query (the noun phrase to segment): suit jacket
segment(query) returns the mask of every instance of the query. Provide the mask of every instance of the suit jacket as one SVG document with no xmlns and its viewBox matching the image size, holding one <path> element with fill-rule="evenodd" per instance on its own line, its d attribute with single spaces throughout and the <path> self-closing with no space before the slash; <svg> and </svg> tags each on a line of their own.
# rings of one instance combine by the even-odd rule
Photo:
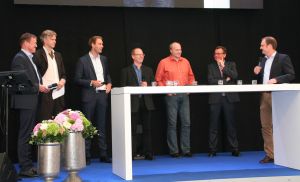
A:
<svg viewBox="0 0 300 182">
<path fill-rule="evenodd" d="M 288 55 L 284 54 L 276 53 L 273 62 L 271 66 L 270 76 L 269 79 L 271 79 L 275 78 L 279 84 L 282 83 L 288 83 L 294 79 L 295 77 L 295 73 L 293 65 Z M 262 70 L 258 76 L 259 76 L 259 82 L 262 83 L 263 81 L 264 69 L 267 59 L 265 56 L 263 59 L 262 57 L 261 64 Z"/>
<path fill-rule="evenodd" d="M 84 102 L 88 102 L 93 99 L 95 98 L 96 92 L 94 87 L 90 86 L 91 80 L 97 80 L 97 79 L 93 64 L 89 54 L 85 54 L 87 55 L 82 56 L 77 63 L 76 68 L 74 80 L 76 84 L 80 86 L 82 89 L 82 101 Z M 103 68 L 104 82 L 109 83 L 111 83 L 111 78 L 109 72 L 108 59 L 104 56 L 100 55 L 100 57 L 101 63 Z"/>
<path fill-rule="evenodd" d="M 44 49 L 42 48 L 38 50 L 37 50 L 34 56 L 34 62 L 36 65 L 38 69 L 38 70 L 43 77 L 48 68 L 48 62 L 46 53 Z M 56 62 L 57 63 L 57 67 L 59 76 L 59 79 L 66 79 L 66 75 L 64 66 L 62 57 L 60 53 L 55 51 L 54 53 Z"/>
<path fill-rule="evenodd" d="M 235 62 L 225 61 L 225 66 L 223 70 L 223 76 L 222 76 L 217 63 L 218 62 L 214 61 L 208 65 L 208 83 L 211 85 L 216 85 L 218 84 L 218 80 L 223 80 L 223 84 L 226 85 L 228 85 L 235 84 L 238 77 L 238 75 Z M 218 103 L 220 102 L 222 97 L 222 93 L 213 93 L 209 94 L 209 104 L 213 104 Z M 232 102 L 237 102 L 239 101 L 239 97 L 238 93 L 226 93 L 226 96 L 229 102 L 234 103 Z M 232 78 L 228 81 L 226 81 L 227 76 L 228 77 Z"/>
<path fill-rule="evenodd" d="M 122 69 L 121 76 L 121 85 L 122 87 L 127 86 L 139 86 L 138 79 L 135 71 L 133 67 L 133 65 L 131 65 L 127 67 Z M 154 75 L 152 69 L 149 67 L 142 65 L 141 68 L 142 73 L 142 77 L 143 81 L 146 81 L 148 85 L 151 85 L 151 82 L 154 81 Z M 144 95 L 143 96 L 143 100 L 144 98 L 145 105 L 148 110 L 153 110 L 155 109 L 154 104 L 152 99 L 152 95 L 148 94 Z M 133 112 L 137 112 L 139 107 L 139 95 L 132 95 L 131 98 L 131 111 Z"/>
<path fill-rule="evenodd" d="M 29 92 L 22 94 L 21 92 L 20 94 L 16 93 L 12 95 L 11 100 L 11 104 L 12 108 L 19 109 L 33 109 L 37 107 L 38 99 L 39 85 L 39 81 L 34 68 L 30 60 L 26 54 L 22 51 L 21 51 L 17 53 L 13 59 L 11 66 L 11 70 L 14 71 L 25 70 L 28 78 L 31 82 L 33 84 L 33 88 Z"/>
</svg>

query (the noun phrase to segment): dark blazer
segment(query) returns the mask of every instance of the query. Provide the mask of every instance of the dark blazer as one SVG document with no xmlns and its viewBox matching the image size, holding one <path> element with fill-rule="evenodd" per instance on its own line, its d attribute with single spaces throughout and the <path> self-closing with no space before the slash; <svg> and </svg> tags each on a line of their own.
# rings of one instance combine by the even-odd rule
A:
<svg viewBox="0 0 300 182">
<path fill-rule="evenodd" d="M 34 59 L 33 59 L 38 69 L 38 70 L 42 76 L 44 75 L 48 68 L 48 62 L 46 53 L 44 49 L 42 48 L 38 50 L 37 50 L 34 56 Z M 66 79 L 66 75 L 64 66 L 62 57 L 60 53 L 56 51 L 54 53 L 56 62 L 57 64 L 58 71 L 59 77 L 59 79 Z"/>
<path fill-rule="evenodd" d="M 121 85 L 122 87 L 129 86 L 139 86 L 138 79 L 135 71 L 132 64 L 130 66 L 123 68 L 121 74 Z M 154 75 L 152 69 L 149 67 L 142 65 L 141 69 L 142 73 L 142 80 L 147 82 L 147 84 L 151 86 L 151 82 L 154 81 Z M 148 94 L 147 94 L 143 96 L 146 108 L 149 110 L 153 110 L 155 109 L 154 104 L 152 99 L 152 95 Z M 137 95 L 132 95 L 131 98 L 131 112 L 137 112 L 139 107 L 139 96 Z"/>
<path fill-rule="evenodd" d="M 82 101 L 84 102 L 88 102 L 93 99 L 94 99 L 96 94 L 95 89 L 94 87 L 90 86 L 91 80 L 97 80 L 96 74 L 93 65 L 92 61 L 88 53 L 87 55 L 82 56 L 77 63 L 76 68 L 74 80 L 77 85 L 81 86 L 82 90 Z M 104 56 L 100 55 L 100 58 L 102 65 L 103 68 L 104 82 L 109 83 L 111 83 L 111 78 L 109 72 L 108 59 Z"/>
<path fill-rule="evenodd" d="M 26 74 L 28 78 L 32 83 L 33 87 L 30 92 L 22 94 L 13 94 L 11 98 L 11 104 L 12 108 L 21 109 L 35 109 L 35 107 L 37 107 L 38 100 L 39 84 L 38 76 L 37 78 L 36 72 L 30 60 L 26 54 L 22 51 L 21 51 L 17 53 L 13 59 L 11 66 L 11 70 L 14 71 L 22 70 L 26 70 Z"/>
<path fill-rule="evenodd" d="M 208 83 L 211 85 L 216 85 L 218 84 L 218 80 L 223 80 L 223 84 L 226 85 L 231 85 L 236 83 L 236 79 L 238 78 L 238 75 L 235 62 L 225 61 L 225 66 L 223 72 L 223 78 L 222 76 L 217 63 L 218 62 L 214 61 L 208 65 Z M 209 104 L 213 104 L 218 103 L 221 101 L 222 93 L 212 93 L 210 94 L 209 95 Z M 238 93 L 226 93 L 226 96 L 229 102 L 234 103 L 232 102 L 237 102 L 239 101 L 239 97 Z M 227 76 L 228 77 L 232 78 L 228 81 L 226 81 Z"/>
<path fill-rule="evenodd" d="M 279 84 L 282 83 L 288 83 L 294 79 L 295 77 L 295 73 L 293 65 L 288 55 L 284 54 L 276 53 L 273 62 L 271 66 L 270 77 L 269 79 L 271 79 L 275 78 Z M 259 82 L 262 83 L 263 81 L 264 69 L 267 58 L 265 57 L 261 59 L 261 63 L 260 64 L 262 68 L 262 69 L 259 75 Z"/>
</svg>

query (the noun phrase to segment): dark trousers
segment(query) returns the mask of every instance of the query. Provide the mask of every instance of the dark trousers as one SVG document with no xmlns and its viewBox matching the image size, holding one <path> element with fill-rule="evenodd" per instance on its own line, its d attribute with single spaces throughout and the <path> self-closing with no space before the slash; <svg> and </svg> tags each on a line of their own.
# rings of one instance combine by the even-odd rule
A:
<svg viewBox="0 0 300 182">
<path fill-rule="evenodd" d="M 223 111 L 224 117 L 227 133 L 227 137 L 229 144 L 233 151 L 238 149 L 238 142 L 236 133 L 235 118 L 235 104 L 233 103 L 228 102 L 227 97 L 223 95 L 220 103 L 212 104 L 210 104 L 210 115 L 209 136 L 209 148 L 210 150 L 215 152 L 217 150 L 218 136 L 219 125 L 220 121 L 220 117 L 222 113 L 221 111 Z"/>
<path fill-rule="evenodd" d="M 139 107 L 137 112 L 132 112 L 132 155 L 136 155 L 138 151 L 138 148 L 141 146 L 143 154 L 152 154 L 152 148 L 151 129 L 151 111 L 147 110 L 146 106 L 145 105 L 143 97 L 142 97 L 140 98 L 139 99 Z M 138 141 L 139 133 L 138 135 L 137 128 L 138 124 L 142 124 L 142 139 L 140 143 Z"/>
<path fill-rule="evenodd" d="M 106 118 L 107 98 L 107 94 L 103 91 L 101 92 L 96 94 L 95 98 L 92 100 L 88 102 L 84 102 L 83 105 L 83 112 L 85 115 L 92 123 L 97 129 L 99 135 L 94 137 L 97 141 L 97 144 L 100 150 L 100 157 L 105 157 L 107 156 L 107 152 L 106 131 Z M 86 157 L 89 158 L 91 157 L 90 149 L 91 147 L 91 141 L 92 140 L 88 139 L 85 141 L 86 147 Z"/>
<path fill-rule="evenodd" d="M 21 109 L 19 110 L 20 116 L 20 125 L 18 137 L 18 158 L 20 166 L 21 171 L 26 171 L 33 167 L 32 158 L 32 145 L 29 144 L 30 137 L 36 122 L 36 109 Z"/>
<path fill-rule="evenodd" d="M 39 108 L 38 117 L 38 121 L 46 120 L 51 119 L 56 116 L 59 112 L 61 112 L 65 109 L 64 100 L 64 96 L 58 98 L 54 100 L 52 98 L 52 91 L 49 93 L 41 93 L 40 96 Z"/>
</svg>

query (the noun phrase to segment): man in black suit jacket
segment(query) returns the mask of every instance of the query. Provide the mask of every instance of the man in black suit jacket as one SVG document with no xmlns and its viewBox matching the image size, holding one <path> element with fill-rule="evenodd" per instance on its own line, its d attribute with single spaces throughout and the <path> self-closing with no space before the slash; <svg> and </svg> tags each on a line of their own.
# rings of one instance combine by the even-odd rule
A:
<svg viewBox="0 0 300 182">
<path fill-rule="evenodd" d="M 89 53 L 81 57 L 78 62 L 76 67 L 75 76 L 75 83 L 81 87 L 82 95 L 81 99 L 83 112 L 86 116 L 96 127 L 99 132 L 99 136 L 96 137 L 98 146 L 100 149 L 100 161 L 102 162 L 111 163 L 111 161 L 108 157 L 107 154 L 106 131 L 105 133 L 106 123 L 106 119 L 107 97 L 111 90 L 112 85 L 108 67 L 108 61 L 106 57 L 101 55 L 103 47 L 103 41 L 101 36 L 94 36 L 89 39 L 89 44 L 91 48 Z M 91 141 L 86 139 L 86 154 L 87 164 L 91 163 L 90 162 L 91 154 L 90 155 Z"/>
<path fill-rule="evenodd" d="M 155 109 L 153 104 L 152 95 L 132 95 L 131 98 L 132 125 L 132 151 L 134 159 L 139 157 L 138 150 L 137 152 L 138 144 L 137 143 L 138 137 L 137 127 L 140 121 L 142 125 L 142 131 L 143 135 L 142 144 L 143 151 L 142 152 L 147 160 L 153 160 L 152 142 L 151 135 L 151 111 Z M 121 86 L 146 86 L 151 85 L 151 82 L 154 81 L 154 76 L 153 72 L 151 68 L 143 65 L 144 58 L 144 54 L 142 48 L 134 48 L 131 53 L 131 56 L 133 60 L 133 64 L 127 67 L 122 69 L 121 78 Z"/>
<path fill-rule="evenodd" d="M 216 156 L 217 147 L 218 139 L 218 131 L 220 119 L 223 110 L 224 119 L 226 126 L 227 132 L 227 138 L 231 147 L 233 156 L 239 156 L 238 143 L 235 124 L 235 103 L 239 101 L 238 93 L 209 93 L 210 114 L 209 137 L 209 150 L 210 148 L 209 156 L 211 157 Z M 238 75 L 235 62 L 225 61 L 226 56 L 227 52 L 226 48 L 222 46 L 215 47 L 214 56 L 215 61 L 208 65 L 208 80 L 209 84 L 213 85 L 217 85 L 220 80 L 224 85 L 235 84 Z"/>
<path fill-rule="evenodd" d="M 254 74 L 259 75 L 259 82 L 263 84 L 275 84 L 288 83 L 295 78 L 295 73 L 293 65 L 288 55 L 277 53 L 276 49 L 277 47 L 277 42 L 275 38 L 270 36 L 262 38 L 260 48 L 265 57 L 260 60 L 259 65 L 254 68 Z M 266 154 L 264 158 L 259 163 L 269 163 L 274 161 L 273 140 L 272 107 L 272 101 L 270 92 L 263 92 L 261 96 L 260 112 L 260 116 L 262 128 L 262 133 L 264 141 L 264 150 Z"/>
<path fill-rule="evenodd" d="M 16 94 L 12 95 L 11 100 L 12 107 L 19 110 L 20 117 L 18 139 L 18 158 L 20 166 L 19 177 L 37 177 L 37 172 L 33 165 L 31 157 L 32 157 L 31 147 L 29 143 L 30 137 L 36 121 L 36 114 L 38 102 L 38 95 L 39 91 L 44 93 L 48 92 L 48 89 L 40 84 L 41 82 L 41 78 L 35 65 L 32 59 L 33 54 L 36 50 L 36 46 L 37 39 L 35 35 L 29 33 L 25 33 L 21 35 L 20 40 L 21 51 L 16 54 L 12 62 L 11 67 L 12 71 L 25 70 L 28 78 L 33 84 L 33 88 L 32 91 L 25 94 Z"/>
<path fill-rule="evenodd" d="M 57 90 L 62 89 L 66 82 L 66 76 L 63 62 L 62 57 L 60 53 L 54 50 L 56 43 L 57 33 L 51 30 L 46 30 L 42 32 L 40 37 L 43 44 L 43 48 L 37 50 L 34 57 L 34 61 L 37 67 L 39 72 L 42 76 L 43 84 L 47 87 L 50 85 L 57 84 Z M 64 96 L 54 99 L 52 97 L 52 90 L 48 93 L 44 93 L 40 94 L 40 99 L 38 115 L 38 121 L 50 119 L 56 116 L 57 114 L 65 109 Z"/>
</svg>

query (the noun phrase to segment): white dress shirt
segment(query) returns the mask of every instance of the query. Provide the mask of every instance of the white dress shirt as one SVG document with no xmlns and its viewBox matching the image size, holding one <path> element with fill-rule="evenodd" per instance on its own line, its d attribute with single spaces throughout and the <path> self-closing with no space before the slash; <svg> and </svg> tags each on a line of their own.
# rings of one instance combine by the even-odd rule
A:
<svg viewBox="0 0 300 182">
<path fill-rule="evenodd" d="M 269 57 L 265 57 L 267 58 L 264 69 L 263 82 L 263 84 L 267 84 L 270 79 L 270 73 L 272 64 L 275 56 L 277 52 L 276 51 Z"/>
<path fill-rule="evenodd" d="M 100 59 L 100 55 L 99 54 L 95 57 L 90 53 L 89 52 L 90 59 L 91 57 L 92 62 L 96 75 L 98 81 L 103 82 L 104 82 L 104 80 L 103 67 Z M 97 86 L 96 90 L 106 90 L 106 85 L 102 85 L 104 86 L 98 87 Z"/>
<path fill-rule="evenodd" d="M 52 84 L 54 83 L 58 83 L 59 81 L 59 76 L 58 72 L 57 63 L 55 57 L 51 58 L 50 53 L 44 46 L 43 48 L 46 54 L 48 63 L 48 67 L 45 73 L 42 78 L 43 80 L 43 85 L 47 86 Z M 53 56 L 54 54 L 54 50 L 52 50 L 53 52 Z"/>
</svg>

